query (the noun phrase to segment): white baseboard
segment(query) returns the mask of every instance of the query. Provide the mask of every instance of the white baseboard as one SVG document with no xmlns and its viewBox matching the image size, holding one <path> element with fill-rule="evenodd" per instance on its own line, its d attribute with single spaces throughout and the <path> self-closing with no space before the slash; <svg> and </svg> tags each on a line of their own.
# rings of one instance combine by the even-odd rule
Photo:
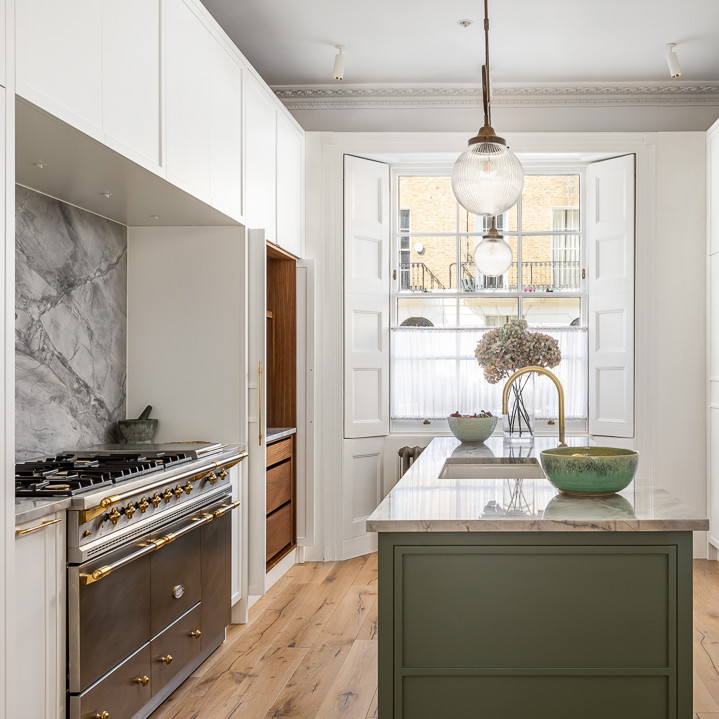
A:
<svg viewBox="0 0 719 719">
<path fill-rule="evenodd" d="M 372 553 L 377 551 L 378 537 L 377 533 L 369 533 L 358 537 L 347 540 L 343 540 L 342 547 L 342 559 L 344 560 L 363 555 Z"/>
<path fill-rule="evenodd" d="M 293 566 L 297 563 L 297 548 L 295 547 L 284 557 L 266 573 L 265 588 L 265 593 Z"/>
<path fill-rule="evenodd" d="M 245 598 L 241 598 L 233 604 L 231 611 L 231 624 L 245 624 L 248 620 L 248 615 L 249 603 Z"/>
</svg>

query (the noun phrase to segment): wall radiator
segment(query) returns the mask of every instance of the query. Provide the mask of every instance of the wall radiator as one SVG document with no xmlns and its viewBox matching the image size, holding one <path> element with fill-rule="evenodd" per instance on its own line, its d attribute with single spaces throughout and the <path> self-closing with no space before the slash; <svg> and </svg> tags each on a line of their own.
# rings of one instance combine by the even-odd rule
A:
<svg viewBox="0 0 719 719">
<path fill-rule="evenodd" d="M 399 464 L 399 477 L 401 478 L 423 451 L 424 447 L 415 446 L 415 447 L 404 446 L 398 450 Z"/>
</svg>

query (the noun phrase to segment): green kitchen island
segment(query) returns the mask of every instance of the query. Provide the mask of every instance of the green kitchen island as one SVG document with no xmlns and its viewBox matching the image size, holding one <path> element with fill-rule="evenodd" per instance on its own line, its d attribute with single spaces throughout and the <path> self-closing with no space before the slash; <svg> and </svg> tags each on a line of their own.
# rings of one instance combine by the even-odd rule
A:
<svg viewBox="0 0 719 719">
<path fill-rule="evenodd" d="M 453 438 L 435 438 L 367 521 L 368 530 L 379 532 L 379 719 L 692 719 L 692 532 L 709 528 L 707 520 L 666 493 L 638 480 L 620 494 L 602 498 L 570 497 L 558 493 L 542 475 L 534 458 L 541 449 L 557 446 L 556 438 L 536 438 L 532 448 L 511 446 L 494 437 L 484 445 L 461 444 Z M 587 445 L 587 438 L 567 438 L 569 445 Z"/>
</svg>

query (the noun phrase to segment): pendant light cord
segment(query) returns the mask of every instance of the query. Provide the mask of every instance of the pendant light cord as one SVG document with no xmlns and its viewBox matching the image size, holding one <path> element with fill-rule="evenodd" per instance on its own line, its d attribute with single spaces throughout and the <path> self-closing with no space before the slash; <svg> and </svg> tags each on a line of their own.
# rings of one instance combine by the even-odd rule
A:
<svg viewBox="0 0 719 719">
<path fill-rule="evenodd" d="M 489 33 L 488 0 L 484 0 L 484 11 L 485 15 L 484 20 L 485 46 L 485 63 L 482 75 L 484 89 L 483 90 L 485 110 L 485 124 L 491 126 L 490 77 Z"/>
</svg>

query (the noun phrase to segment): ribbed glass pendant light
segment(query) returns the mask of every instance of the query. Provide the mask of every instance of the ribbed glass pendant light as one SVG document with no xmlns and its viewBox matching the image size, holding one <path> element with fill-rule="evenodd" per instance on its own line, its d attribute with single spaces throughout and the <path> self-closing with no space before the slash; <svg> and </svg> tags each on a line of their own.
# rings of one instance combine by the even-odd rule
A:
<svg viewBox="0 0 719 719">
<path fill-rule="evenodd" d="M 496 228 L 496 218 L 492 217 L 492 227 L 477 246 L 474 253 L 474 263 L 484 276 L 501 276 L 511 267 L 513 260 L 513 253 L 511 248 Z"/>
<path fill-rule="evenodd" d="M 469 140 L 468 147 L 455 162 L 452 174 L 452 188 L 457 201 L 468 211 L 479 216 L 496 216 L 505 212 L 516 203 L 523 189 L 524 175 L 521 164 L 515 155 L 508 148 L 504 139 L 497 136 L 491 124 L 491 107 L 489 61 L 489 33 L 488 0 L 484 0 L 485 63 L 482 68 L 482 80 L 484 124 L 476 136 Z"/>
</svg>

